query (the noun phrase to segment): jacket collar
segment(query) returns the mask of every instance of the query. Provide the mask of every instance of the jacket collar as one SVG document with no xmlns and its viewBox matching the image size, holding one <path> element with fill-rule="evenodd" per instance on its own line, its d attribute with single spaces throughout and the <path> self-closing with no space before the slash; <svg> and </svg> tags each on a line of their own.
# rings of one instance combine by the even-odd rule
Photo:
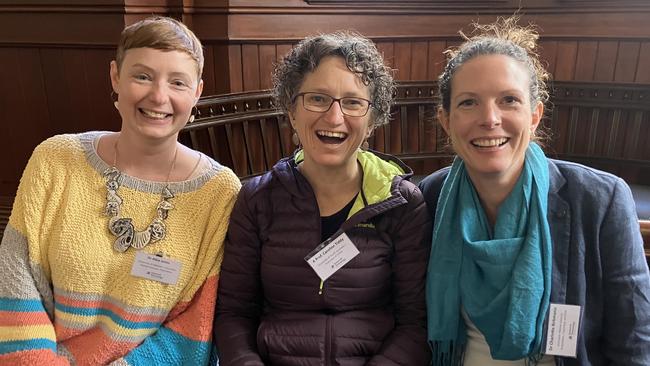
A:
<svg viewBox="0 0 650 366">
<path fill-rule="evenodd" d="M 407 203 L 406 199 L 402 196 L 399 190 L 399 182 L 413 175 L 413 170 L 396 157 L 371 150 L 359 151 L 357 158 L 363 171 L 362 189 L 350 211 L 349 218 L 362 211 L 367 212 L 366 208 L 372 208 L 372 212 L 361 215 L 359 222 L 399 205 Z M 299 171 L 296 165 L 303 160 L 303 150 L 298 150 L 291 156 L 280 160 L 273 168 L 273 173 L 287 190 L 300 199 L 311 199 L 314 194 L 308 181 Z"/>
</svg>

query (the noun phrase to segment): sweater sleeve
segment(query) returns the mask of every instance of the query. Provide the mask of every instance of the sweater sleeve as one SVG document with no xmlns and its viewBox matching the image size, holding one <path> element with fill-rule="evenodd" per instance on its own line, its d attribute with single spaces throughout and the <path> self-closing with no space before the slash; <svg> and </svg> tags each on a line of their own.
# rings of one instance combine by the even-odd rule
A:
<svg viewBox="0 0 650 366">
<path fill-rule="evenodd" d="M 379 353 L 369 360 L 368 365 L 429 365 L 431 356 L 427 342 L 426 328 L 425 279 L 431 242 L 431 219 L 421 193 L 417 188 L 408 183 L 405 188 L 409 190 L 405 195 L 409 203 L 402 207 L 396 215 L 398 222 L 392 229 L 391 236 L 394 248 L 392 282 L 393 291 L 392 296 L 396 325 L 391 334 L 384 340 Z"/>
<path fill-rule="evenodd" d="M 217 292 L 218 276 L 223 256 L 223 244 L 229 221 L 229 217 L 235 200 L 235 193 L 233 192 L 220 215 L 213 212 L 212 215 L 218 215 L 216 228 L 207 235 L 209 243 L 203 246 L 197 257 L 199 258 L 195 268 L 196 280 L 200 286 L 187 286 L 197 290 L 192 294 L 184 294 L 183 298 L 189 297 L 189 300 L 181 300 L 170 312 L 166 319 L 156 333 L 146 338 L 140 345 L 133 349 L 125 356 L 110 364 L 114 366 L 139 365 L 207 365 L 217 360 L 211 360 L 212 346 L 212 331 Z M 206 250 L 217 250 L 216 260 L 214 254 L 205 253 Z M 207 277 L 201 274 L 207 272 Z"/>
<path fill-rule="evenodd" d="M 258 353 L 256 339 L 257 330 L 262 307 L 261 284 L 259 269 L 260 263 L 260 240 L 257 234 L 256 222 L 248 207 L 249 203 L 249 197 L 246 193 L 251 186 L 253 182 L 249 182 L 243 189 L 234 207 L 225 246 L 225 253 L 220 278 L 217 309 L 214 327 L 214 336 L 221 364 L 225 366 L 245 365 L 247 366 L 264 365 Z"/>
<path fill-rule="evenodd" d="M 640 233 L 633 199 L 630 190 L 622 180 L 618 179 L 607 211 L 601 226 L 599 238 L 603 273 L 604 307 L 603 352 L 612 365 L 622 365 L 633 366 L 650 365 L 650 277 L 643 249 L 643 241 Z"/>
<path fill-rule="evenodd" d="M 47 252 L 47 234 L 39 228 L 46 227 L 49 215 L 44 214 L 48 209 L 48 200 L 51 196 L 51 180 L 52 176 L 44 159 L 48 152 L 41 144 L 33 153 L 23 174 L 12 209 L 12 213 L 0 244 L 0 323 L 0 365 L 69 365 L 67 358 L 57 355 L 57 340 L 55 330 L 52 322 L 54 301 L 48 274 L 47 262 L 41 254 Z"/>
</svg>

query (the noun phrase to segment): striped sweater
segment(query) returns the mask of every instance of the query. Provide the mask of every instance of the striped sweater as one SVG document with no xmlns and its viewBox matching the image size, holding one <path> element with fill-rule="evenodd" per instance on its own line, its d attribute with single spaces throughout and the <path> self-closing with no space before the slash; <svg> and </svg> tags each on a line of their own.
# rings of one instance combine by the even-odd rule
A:
<svg viewBox="0 0 650 366">
<path fill-rule="evenodd" d="M 97 154 L 93 144 L 102 132 L 89 132 L 77 135 L 61 135 L 50 138 L 36 148 L 23 174 L 9 221 L 0 246 L 0 365 L 200 365 L 207 364 L 211 349 L 211 334 L 219 270 L 223 253 L 222 246 L 230 214 L 240 183 L 232 172 L 211 159 L 211 168 L 199 176 L 187 181 L 170 183 L 169 187 L 175 196 L 171 201 L 174 206 L 165 222 L 167 234 L 163 240 L 150 244 L 140 251 L 181 262 L 179 280 L 172 285 L 130 275 L 137 250 L 131 248 L 122 254 L 113 249 L 114 238 L 107 228 L 105 179 L 102 174 L 108 166 Z M 123 199 L 121 215 L 132 218 L 136 228 L 142 230 L 152 221 L 164 184 L 121 175 L 119 193 Z"/>
</svg>

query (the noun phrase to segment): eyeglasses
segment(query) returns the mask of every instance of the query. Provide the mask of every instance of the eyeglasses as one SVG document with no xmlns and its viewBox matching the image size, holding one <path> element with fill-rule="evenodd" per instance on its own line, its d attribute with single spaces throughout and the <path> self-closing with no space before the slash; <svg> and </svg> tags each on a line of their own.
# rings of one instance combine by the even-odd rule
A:
<svg viewBox="0 0 650 366">
<path fill-rule="evenodd" d="M 326 94 L 311 92 L 298 93 L 291 102 L 295 102 L 298 97 L 302 97 L 303 105 L 304 108 L 309 111 L 323 113 L 327 112 L 331 107 L 334 102 L 338 102 L 341 112 L 345 115 L 353 117 L 361 117 L 366 115 L 372 103 L 364 98 L 352 97 L 335 98 Z"/>
</svg>

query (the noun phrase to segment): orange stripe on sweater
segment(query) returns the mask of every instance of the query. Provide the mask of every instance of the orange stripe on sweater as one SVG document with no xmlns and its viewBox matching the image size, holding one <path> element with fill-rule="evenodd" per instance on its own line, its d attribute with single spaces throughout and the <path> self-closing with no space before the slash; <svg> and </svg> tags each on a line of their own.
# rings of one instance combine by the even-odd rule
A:
<svg viewBox="0 0 650 366">
<path fill-rule="evenodd" d="M 0 326 L 16 326 L 37 325 L 52 324 L 49 318 L 45 312 L 20 312 L 4 311 L 0 311 Z"/>
<path fill-rule="evenodd" d="M 45 365 L 50 366 L 70 366 L 68 360 L 55 354 L 50 350 L 28 350 L 24 351 L 15 352 L 3 355 L 0 355 L 0 365 L 23 366 Z"/>
<path fill-rule="evenodd" d="M 104 365 L 125 355 L 131 350 L 135 348 L 138 344 L 129 342 L 115 342 L 109 337 L 99 328 L 92 328 L 76 336 L 61 342 L 74 357 L 77 366 L 96 365 Z"/>
<path fill-rule="evenodd" d="M 170 313 L 170 315 L 176 313 L 176 308 L 183 308 L 185 312 L 164 325 L 181 335 L 193 340 L 206 342 L 210 340 L 215 309 L 218 276 L 207 278 L 204 284 L 200 287 L 190 303 L 179 303 Z"/>
<path fill-rule="evenodd" d="M 129 312 L 122 308 L 108 301 L 94 301 L 76 300 L 60 295 L 55 295 L 55 301 L 60 304 L 75 307 L 91 309 L 105 309 L 111 311 L 123 319 L 134 322 L 162 322 L 166 316 L 162 315 L 142 315 Z"/>
</svg>

